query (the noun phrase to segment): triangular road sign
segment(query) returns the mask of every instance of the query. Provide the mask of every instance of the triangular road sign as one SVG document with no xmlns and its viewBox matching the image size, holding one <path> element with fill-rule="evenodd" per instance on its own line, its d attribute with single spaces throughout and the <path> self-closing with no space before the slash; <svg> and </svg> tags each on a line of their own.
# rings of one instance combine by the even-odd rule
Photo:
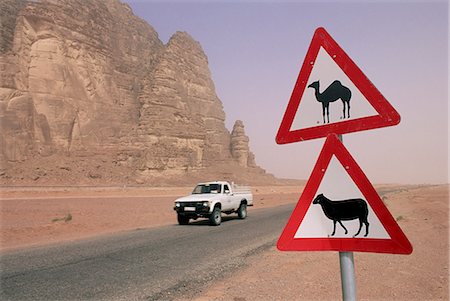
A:
<svg viewBox="0 0 450 301">
<path fill-rule="evenodd" d="M 282 251 L 324 251 L 329 250 L 345 252 L 353 251 L 402 254 L 411 254 L 412 246 L 359 166 L 335 134 L 330 134 L 327 138 L 310 177 L 294 210 L 277 243 L 277 248 Z"/>
<path fill-rule="evenodd" d="M 395 125 L 400 122 L 400 115 L 370 81 L 359 68 L 328 33 L 324 28 L 318 28 L 315 32 L 302 66 L 278 132 L 276 138 L 277 144 L 284 144 L 325 137 L 330 133 L 342 134 Z"/>
</svg>

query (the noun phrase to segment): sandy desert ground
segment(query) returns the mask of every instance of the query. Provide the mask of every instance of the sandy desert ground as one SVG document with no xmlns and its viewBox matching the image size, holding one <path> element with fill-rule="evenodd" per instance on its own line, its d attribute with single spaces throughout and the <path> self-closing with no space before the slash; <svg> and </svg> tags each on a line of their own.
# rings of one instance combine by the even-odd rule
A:
<svg viewBox="0 0 450 301">
<path fill-rule="evenodd" d="M 173 208 L 173 203 L 176 198 L 192 192 L 192 187 L 166 187 L 144 188 L 126 187 L 122 188 L 112 187 L 68 188 L 26 188 L 1 191 L 1 241 L 0 250 L 8 250 L 37 245 L 66 241 L 122 231 L 147 228 L 164 225 L 177 223 Z M 248 210 L 296 202 L 303 187 L 295 186 L 264 186 L 252 188 L 255 206 Z"/>
<path fill-rule="evenodd" d="M 1 251 L 71 240 L 116 232 L 176 223 L 172 205 L 175 198 L 190 192 L 191 187 L 169 188 L 104 188 L 17 189 L 13 190 L 1 190 Z M 449 225 L 449 186 L 411 186 L 379 185 L 377 187 L 390 211 L 414 246 L 413 254 L 408 256 L 365 253 L 355 253 L 358 300 L 448 300 Z M 181 300 L 251 301 L 256 300 L 340 300 L 341 294 L 338 253 L 334 252 L 280 252 L 273 247 L 248 258 L 248 263 L 244 268 L 205 287 L 200 295 Z M 303 187 L 294 186 L 253 187 L 255 206 L 249 210 L 296 202 Z"/>
</svg>

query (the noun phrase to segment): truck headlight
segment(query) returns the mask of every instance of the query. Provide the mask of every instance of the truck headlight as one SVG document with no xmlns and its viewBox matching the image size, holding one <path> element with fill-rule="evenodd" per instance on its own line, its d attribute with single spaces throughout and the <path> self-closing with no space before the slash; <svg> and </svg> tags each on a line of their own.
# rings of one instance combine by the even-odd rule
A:
<svg viewBox="0 0 450 301">
<path fill-rule="evenodd" d="M 175 202 L 175 207 L 179 208 L 181 205 L 179 202 Z"/>
<path fill-rule="evenodd" d="M 205 201 L 202 203 L 203 207 L 208 207 L 209 205 L 209 201 Z"/>
</svg>

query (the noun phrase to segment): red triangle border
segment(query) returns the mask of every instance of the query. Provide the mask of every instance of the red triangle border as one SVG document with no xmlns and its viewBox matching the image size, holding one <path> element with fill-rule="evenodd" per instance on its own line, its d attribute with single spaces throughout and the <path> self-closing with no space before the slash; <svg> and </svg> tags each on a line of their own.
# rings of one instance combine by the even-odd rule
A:
<svg viewBox="0 0 450 301">
<path fill-rule="evenodd" d="M 321 27 L 316 29 L 302 66 L 276 137 L 277 144 L 284 144 L 325 137 L 331 133 L 342 134 L 396 125 L 400 122 L 400 115 L 385 98 L 324 28 Z M 330 56 L 355 85 L 378 113 L 380 115 L 375 115 L 327 124 L 310 127 L 291 131 L 291 127 L 302 98 L 305 89 L 319 51 L 322 46 Z"/>
<path fill-rule="evenodd" d="M 327 138 L 310 177 L 299 200 L 286 225 L 277 243 L 277 248 L 281 251 L 332 251 L 349 252 L 353 251 L 382 253 L 403 254 L 411 254 L 413 249 L 411 244 L 386 207 L 376 191 L 370 182 L 344 145 L 339 140 L 336 134 L 330 134 Z M 338 159 L 361 192 L 382 224 L 389 235 L 391 239 L 353 238 L 296 238 L 294 237 L 310 206 L 315 196 L 333 155 Z"/>
</svg>

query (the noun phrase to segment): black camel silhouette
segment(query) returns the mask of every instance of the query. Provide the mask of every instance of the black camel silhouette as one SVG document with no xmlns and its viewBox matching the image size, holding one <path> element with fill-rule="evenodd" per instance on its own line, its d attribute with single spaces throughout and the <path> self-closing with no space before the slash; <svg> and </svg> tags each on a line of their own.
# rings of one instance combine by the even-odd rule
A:
<svg viewBox="0 0 450 301">
<path fill-rule="evenodd" d="M 343 118 L 346 119 L 346 106 L 347 108 L 347 118 L 351 117 L 350 116 L 350 105 L 351 93 L 350 89 L 342 85 L 340 81 L 336 80 L 328 86 L 321 94 L 319 91 L 319 81 L 315 81 L 308 86 L 308 88 L 315 88 L 315 96 L 318 102 L 322 102 L 323 116 L 323 123 L 329 123 L 329 103 L 341 99 L 343 103 Z M 327 116 L 328 122 L 325 121 L 325 113 Z"/>
<path fill-rule="evenodd" d="M 364 223 L 366 227 L 364 237 L 367 237 L 369 230 L 368 213 L 368 209 L 366 201 L 362 199 L 353 199 L 337 201 L 332 201 L 326 197 L 322 194 L 320 194 L 313 200 L 313 204 L 320 204 L 324 213 L 326 217 L 332 220 L 334 225 L 333 230 L 331 236 L 334 236 L 336 229 L 336 223 L 338 222 L 343 227 L 346 235 L 348 231 L 342 223 L 341 221 L 345 221 L 350 220 L 359 219 L 359 228 L 357 232 L 353 237 L 359 236 L 363 223 Z"/>
</svg>

